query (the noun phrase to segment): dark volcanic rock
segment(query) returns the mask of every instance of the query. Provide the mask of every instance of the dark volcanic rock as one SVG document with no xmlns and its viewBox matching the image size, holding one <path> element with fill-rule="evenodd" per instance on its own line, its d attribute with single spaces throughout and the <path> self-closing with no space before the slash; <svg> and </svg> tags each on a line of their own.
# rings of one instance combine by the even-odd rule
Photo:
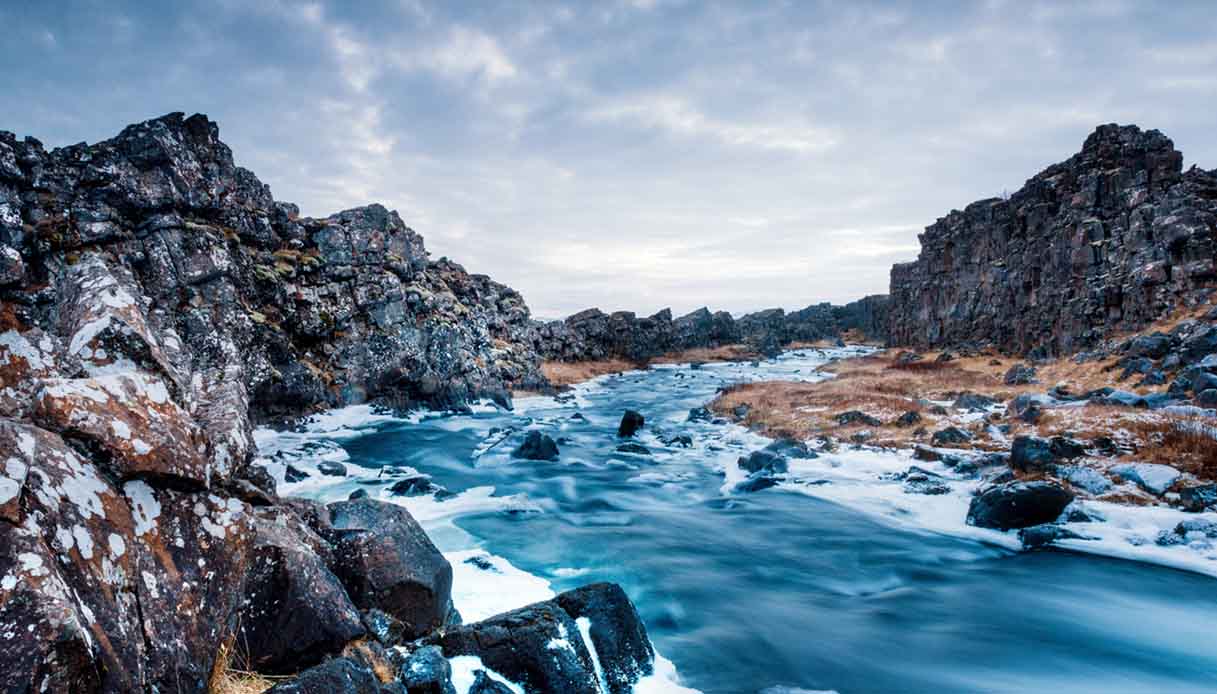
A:
<svg viewBox="0 0 1217 694">
<path fill-rule="evenodd" d="M 856 410 L 851 410 L 837 414 L 834 418 L 837 424 L 844 426 L 859 424 L 870 426 L 882 426 L 882 421 L 875 417 L 866 413 Z"/>
<path fill-rule="evenodd" d="M 770 474 L 778 474 L 787 472 L 788 468 L 787 460 L 782 455 L 766 450 L 759 450 L 739 458 L 737 463 L 741 469 L 751 473 L 764 472 Z"/>
<path fill-rule="evenodd" d="M 398 683 L 383 684 L 369 668 L 349 658 L 336 658 L 302 672 L 295 679 L 278 684 L 268 690 L 265 694 L 405 694 L 406 690 Z"/>
<path fill-rule="evenodd" d="M 1201 512 L 1217 508 L 1217 484 L 1209 484 L 1185 488 L 1180 493 L 1180 505 L 1184 510 L 1192 512 Z"/>
<path fill-rule="evenodd" d="M 767 452 L 788 458 L 803 459 L 813 459 L 819 457 L 817 453 L 809 448 L 805 442 L 787 438 L 778 438 L 766 446 L 763 450 Z"/>
<path fill-rule="evenodd" d="M 553 601 L 534 604 L 470 625 L 456 626 L 427 639 L 440 647 L 447 658 L 465 655 L 477 656 L 488 667 L 531 692 L 550 694 L 600 694 L 591 656 L 582 639 L 576 621 Z"/>
<path fill-rule="evenodd" d="M 635 608 L 620 586 L 612 583 L 596 583 L 560 594 L 553 600 L 575 620 L 589 620 L 589 635 L 610 694 L 630 694 L 638 680 L 652 673 L 654 654 L 646 629 Z"/>
<path fill-rule="evenodd" d="M 403 623 L 405 638 L 417 638 L 446 623 L 451 607 L 452 568 L 407 510 L 399 506 L 367 499 L 337 502 L 327 506 L 328 518 L 322 518 L 316 530 L 334 545 L 334 572 L 342 582 L 355 605 L 361 609 L 378 608 Z"/>
<path fill-rule="evenodd" d="M 634 442 L 626 442 L 616 446 L 615 450 L 619 452 L 637 455 L 651 455 L 651 451 L 644 445 Z"/>
<path fill-rule="evenodd" d="M 361 637 L 365 632 L 360 616 L 337 577 L 330 571 L 326 562 L 332 552 L 327 543 L 293 515 L 275 511 L 256 516 L 252 561 L 245 576 L 245 595 L 236 645 L 251 670 L 271 674 L 289 674 L 320 661 L 325 655 L 337 652 L 351 640 Z"/>
<path fill-rule="evenodd" d="M 1027 436 L 1019 436 L 1014 439 L 1011 450 L 1010 464 L 1012 468 L 1024 472 L 1041 472 L 1047 470 L 1056 462 L 1057 458 L 1050 441 L 1039 437 Z"/>
<path fill-rule="evenodd" d="M 401 668 L 399 679 L 405 687 L 408 694 L 457 694 L 451 680 L 452 668 L 437 646 L 425 646 L 411 653 Z"/>
<path fill-rule="evenodd" d="M 632 410 L 626 410 L 619 425 L 617 436 L 622 438 L 631 437 L 644 425 L 645 420 L 642 414 Z"/>
<path fill-rule="evenodd" d="M 1004 530 L 1029 527 L 1055 521 L 1073 499 L 1073 495 L 1056 483 L 1044 481 L 1010 482 L 985 490 L 972 499 L 966 520 L 970 525 Z"/>
<path fill-rule="evenodd" d="M 540 460 L 549 461 L 556 460 L 559 456 L 559 449 L 551 437 L 536 430 L 532 430 L 527 433 L 523 442 L 511 453 L 512 457 L 530 460 Z"/>
<path fill-rule="evenodd" d="M 1039 347 L 1042 354 L 1065 354 L 1087 349 L 1115 331 L 1135 332 L 1178 307 L 1202 305 L 1217 273 L 1217 172 L 1182 168 L 1183 156 L 1161 132 L 1103 124 L 1087 138 L 1080 153 L 1037 174 L 1007 199 L 981 200 L 941 218 L 922 233 L 919 259 L 891 268 L 890 344 L 923 348 L 989 342 L 1020 354 Z M 1137 344 L 1136 353 L 1161 354 L 1166 341 L 1155 337 Z M 1190 363 L 1217 348 L 1217 330 L 1212 331 L 1213 346 L 1184 347 Z"/>
<path fill-rule="evenodd" d="M 896 421 L 896 424 L 901 427 L 915 426 L 923 421 L 923 419 L 919 413 L 915 411 L 907 411 L 900 416 Z"/>
<path fill-rule="evenodd" d="M 1014 364 L 1006 373 L 1003 380 L 1006 385 L 1022 385 L 1031 384 L 1036 382 L 1036 371 L 1035 367 L 1023 364 Z"/>
<path fill-rule="evenodd" d="M 968 432 L 957 427 L 951 426 L 938 431 L 933 434 L 931 438 L 933 445 L 938 446 L 967 443 L 972 440 L 972 435 Z"/>
</svg>

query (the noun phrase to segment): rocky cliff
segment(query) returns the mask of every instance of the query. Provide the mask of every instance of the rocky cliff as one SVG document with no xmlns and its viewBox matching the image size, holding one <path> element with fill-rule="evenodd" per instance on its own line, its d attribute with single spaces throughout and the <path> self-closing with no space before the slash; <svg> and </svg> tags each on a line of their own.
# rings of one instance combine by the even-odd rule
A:
<svg viewBox="0 0 1217 694">
<path fill-rule="evenodd" d="M 1013 352 L 1070 353 L 1089 347 L 1113 332 L 1137 330 L 1177 309 L 1203 303 L 1217 281 L 1217 171 L 1182 170 L 1182 156 L 1164 134 L 1131 126 L 1103 125 L 1087 138 L 1080 153 L 1039 173 L 1007 199 L 983 199 L 938 220 L 920 236 L 922 249 L 916 261 L 894 266 L 891 272 L 889 338 L 892 345 L 927 347 L 987 342 Z"/>
<path fill-rule="evenodd" d="M 649 317 L 639 317 L 627 310 L 607 314 L 596 308 L 584 310 L 563 320 L 536 325 L 532 336 L 535 349 L 545 359 L 569 362 L 617 358 L 639 363 L 668 353 L 697 348 L 711 348 L 744 342 L 761 353 L 772 353 L 791 343 L 838 338 L 845 330 L 855 330 L 868 339 L 882 341 L 886 339 L 886 296 L 875 295 L 843 306 L 821 303 L 788 313 L 780 308 L 767 309 L 735 318 L 726 311 L 712 312 L 705 307 L 674 319 L 667 308 Z"/>
<path fill-rule="evenodd" d="M 234 160 L 207 117 L 174 114 L 128 127 L 110 141 L 46 151 L 38 141 L 0 132 L 0 635 L 8 634 L 0 657 L 0 690 L 8 692 L 206 692 L 223 645 L 271 672 L 293 672 L 366 640 L 393 647 L 450 623 L 451 568 L 404 509 L 373 501 L 325 506 L 280 500 L 266 471 L 251 464 L 253 423 L 288 418 L 319 408 L 363 402 L 459 408 L 478 397 L 505 401 L 510 387 L 543 385 L 536 353 L 521 339 L 534 328 L 521 297 L 509 288 L 427 255 L 422 238 L 377 204 L 318 219 L 304 218 Z M 333 665 L 372 678 L 366 666 Z M 629 664 L 635 674 L 649 668 L 649 661 Z M 358 691 L 406 691 L 397 685 Z M 322 687 L 283 691 L 355 691 Z"/>
</svg>

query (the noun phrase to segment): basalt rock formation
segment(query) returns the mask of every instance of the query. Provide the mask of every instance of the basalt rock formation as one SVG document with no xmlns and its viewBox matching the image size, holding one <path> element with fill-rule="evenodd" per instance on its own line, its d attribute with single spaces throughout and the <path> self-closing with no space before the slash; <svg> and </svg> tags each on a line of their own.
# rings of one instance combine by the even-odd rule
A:
<svg viewBox="0 0 1217 694">
<path fill-rule="evenodd" d="M 710 348 L 743 343 L 766 355 L 792 343 L 837 338 L 850 329 L 867 339 L 881 341 L 886 339 L 886 296 L 876 295 L 842 306 L 821 303 L 788 313 L 780 308 L 767 309 L 736 318 L 726 311 L 712 312 L 705 307 L 674 319 L 667 308 L 649 317 L 639 317 L 627 310 L 607 314 L 596 308 L 587 309 L 560 321 L 536 324 L 533 333 L 533 346 L 545 359 L 568 362 L 601 360 L 615 358 L 640 363 L 668 353 L 697 348 Z"/>
<path fill-rule="evenodd" d="M 420 237 L 390 211 L 376 204 L 317 219 L 301 217 L 293 205 L 276 201 L 252 173 L 239 167 L 207 117 L 173 114 L 128 127 L 112 140 L 46 151 L 38 141 L 0 131 L 0 635 L 10 634 L 0 654 L 0 690 L 54 692 L 202 692 L 208 689 L 221 645 L 249 649 L 249 661 L 277 672 L 293 672 L 318 660 L 387 618 L 409 639 L 448 623 L 451 569 L 404 509 L 365 502 L 318 508 L 278 498 L 265 470 L 253 464 L 252 425 L 352 403 L 461 408 L 477 397 L 507 401 L 509 388 L 544 386 L 529 339 L 533 325 L 520 294 L 446 260 L 430 260 Z"/>
<path fill-rule="evenodd" d="M 983 199 L 938 220 L 920 236 L 922 249 L 916 261 L 892 267 L 888 342 L 893 345 L 926 348 L 984 342 L 1017 353 L 1065 354 L 1087 349 L 1114 332 L 1136 331 L 1179 308 L 1203 304 L 1217 283 L 1217 171 L 1182 170 L 1183 156 L 1162 132 L 1103 124 L 1087 138 L 1080 153 L 1039 173 L 1007 199 Z"/>
</svg>

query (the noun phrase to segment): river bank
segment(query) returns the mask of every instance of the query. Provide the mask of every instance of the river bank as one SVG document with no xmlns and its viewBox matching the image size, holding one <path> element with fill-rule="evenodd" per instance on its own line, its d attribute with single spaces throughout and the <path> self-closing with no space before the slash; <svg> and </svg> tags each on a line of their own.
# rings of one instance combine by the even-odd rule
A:
<svg viewBox="0 0 1217 694">
<path fill-rule="evenodd" d="M 919 686 L 944 691 L 1016 691 L 1065 682 L 1076 691 L 1101 691 L 1118 683 L 1201 691 L 1192 675 L 1215 664 L 1172 637 L 1169 642 L 1128 628 L 1149 610 L 1171 609 L 1158 597 L 1205 590 L 1211 579 L 1154 568 L 1152 561 L 1209 573 L 1212 561 L 1180 547 L 1133 546 L 1124 539 L 1136 527 L 1149 536 L 1172 521 L 1149 512 L 1124 518 L 1118 509 L 1108 510 L 1107 537 L 1076 549 L 1138 559 L 1134 565 L 1066 551 L 1024 552 L 1016 535 L 964 523 L 975 480 L 961 477 L 939 462 L 916 461 L 911 451 L 845 444 L 807 459 L 791 457 L 774 487 L 753 493 L 737 488 L 750 475 L 738 463 L 773 440 L 723 418 L 689 420 L 689 414 L 722 387 L 743 381 L 823 381 L 819 368 L 835 357 L 861 357 L 868 349 L 790 352 L 773 361 L 665 366 L 598 378 L 558 396 L 518 399 L 512 413 L 488 405 L 471 414 L 400 419 L 366 410 L 332 412 L 296 433 L 258 433 L 273 471 L 293 465 L 310 477 L 284 486 L 285 492 L 331 501 L 359 492 L 408 507 L 458 569 L 458 582 L 525 602 L 532 587 L 548 583 L 553 592 L 594 579 L 618 581 L 634 600 L 658 651 L 672 660 L 686 687 L 717 693 L 784 687 L 860 692 Z M 1138 639 L 1136 647 L 1183 664 L 1177 673 L 1091 654 L 1049 655 L 1038 634 L 1098 629 L 1092 641 Z M 936 497 L 904 493 L 905 482 L 892 478 L 915 464 L 944 477 L 951 492 Z M 510 455 L 530 430 L 551 436 L 560 450 L 554 461 L 524 461 Z M 894 630 L 882 618 L 890 609 L 919 624 L 933 623 L 937 633 L 960 635 L 932 646 L 910 638 L 918 629 Z M 409 467 L 436 487 L 427 492 L 395 496 L 382 470 Z M 981 618 L 1004 629 L 987 642 L 986 652 L 1021 652 L 1019 661 L 968 658 Z M 630 440 L 647 451 L 622 450 L 616 427 L 627 407 L 645 414 L 647 424 Z M 1046 580 L 1058 596 L 1077 595 L 1077 602 L 1042 607 L 1043 624 L 1029 624 L 1015 605 L 1040 605 Z M 882 663 L 857 655 L 878 644 L 898 655 Z M 817 624 L 838 625 L 812 644 L 797 635 Z M 484 572 L 459 552 L 482 553 L 499 572 Z M 343 463 L 345 477 L 321 475 L 319 461 Z M 1053 660 L 1053 669 L 1024 667 L 1029 654 Z M 488 598 L 453 595 L 459 606 Z M 1093 619 L 1097 610 L 1110 615 L 1101 625 Z M 1096 667 L 1113 674 L 1089 680 Z M 928 589 L 936 600 L 918 599 Z M 935 662 L 934 673 L 918 665 Z"/>
</svg>

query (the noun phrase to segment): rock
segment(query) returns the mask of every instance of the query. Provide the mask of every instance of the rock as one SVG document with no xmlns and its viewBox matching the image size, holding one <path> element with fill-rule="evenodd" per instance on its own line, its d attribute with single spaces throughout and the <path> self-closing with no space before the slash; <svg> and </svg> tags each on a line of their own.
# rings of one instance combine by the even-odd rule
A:
<svg viewBox="0 0 1217 694">
<path fill-rule="evenodd" d="M 612 583 L 595 583 L 560 594 L 554 600 L 576 623 L 585 634 L 584 639 L 591 641 L 587 645 L 593 650 L 609 694 L 632 694 L 635 684 L 642 678 L 653 673 L 654 652 L 645 627 L 635 608 L 620 586 Z"/>
<path fill-rule="evenodd" d="M 425 646 L 412 652 L 402 667 L 399 678 L 409 694 L 456 694 L 456 690 L 451 681 L 452 669 L 439 647 L 433 646 Z"/>
<path fill-rule="evenodd" d="M 1068 437 L 1060 436 L 1055 436 L 1050 439 L 1050 445 L 1051 453 L 1059 459 L 1072 459 L 1084 456 L 1086 453 L 1086 448 L 1084 444 Z"/>
<path fill-rule="evenodd" d="M 973 412 L 978 412 L 985 411 L 998 402 L 986 396 L 974 393 L 961 393 L 954 401 L 952 406 L 956 408 Z"/>
<path fill-rule="evenodd" d="M 670 446 L 679 446 L 685 448 L 691 448 L 693 444 L 693 440 L 692 437 L 686 434 L 679 434 L 661 438 L 661 442 L 665 445 Z"/>
<path fill-rule="evenodd" d="M 512 457 L 530 460 L 552 461 L 559 457 L 559 449 L 551 437 L 536 430 L 531 430 L 526 435 L 522 444 L 512 451 Z"/>
<path fill-rule="evenodd" d="M 401 645 L 405 632 L 405 626 L 397 619 L 385 612 L 376 608 L 372 608 L 362 611 L 361 619 L 365 632 L 386 648 Z"/>
<path fill-rule="evenodd" d="M 778 485 L 779 481 L 769 474 L 764 472 L 758 472 L 750 475 L 742 481 L 735 485 L 734 490 L 737 493 L 751 493 L 760 491 L 774 487 Z"/>
<path fill-rule="evenodd" d="M 766 446 L 763 450 L 786 458 L 805 459 L 814 459 L 819 457 L 818 453 L 812 450 L 805 442 L 786 438 L 778 438 Z"/>
<path fill-rule="evenodd" d="M 1195 397 L 1196 404 L 1205 407 L 1217 407 L 1217 388 L 1209 388 L 1197 393 Z"/>
<path fill-rule="evenodd" d="M 425 643 L 439 646 L 447 658 L 469 655 L 478 657 L 484 665 L 530 692 L 577 694 L 601 694 L 592 659 L 574 619 L 553 600 L 534 604 L 469 625 L 457 626 L 428 637 Z"/>
<path fill-rule="evenodd" d="M 905 493 L 929 495 L 942 495 L 951 492 L 951 487 L 945 481 L 935 477 L 936 478 L 912 479 L 906 479 L 903 489 Z"/>
<path fill-rule="evenodd" d="M 713 420 L 713 415 L 706 407 L 698 407 L 690 410 L 686 420 L 690 422 L 705 421 L 707 422 Z"/>
<path fill-rule="evenodd" d="M 761 450 L 752 452 L 738 459 L 737 463 L 740 468 L 750 473 L 764 472 L 770 474 L 777 474 L 786 473 L 788 469 L 787 460 L 782 456 L 767 450 Z"/>
<path fill-rule="evenodd" d="M 1047 470 L 1056 463 L 1057 457 L 1050 440 L 1032 436 L 1018 436 L 1012 442 L 1010 464 L 1013 469 L 1023 472 L 1041 472 Z"/>
<path fill-rule="evenodd" d="M 284 478 L 286 482 L 291 483 L 301 482 L 302 481 L 310 476 L 306 471 L 301 470 L 290 464 L 287 464 L 285 468 Z"/>
<path fill-rule="evenodd" d="M 1093 468 L 1078 466 L 1060 466 L 1056 468 L 1057 474 L 1072 485 L 1094 495 L 1101 495 L 1111 491 L 1113 486 L 1110 480 Z"/>
<path fill-rule="evenodd" d="M 960 444 L 970 442 L 973 436 L 968 432 L 957 427 L 951 426 L 938 431 L 933 434 L 930 441 L 936 446 L 942 446 L 950 444 Z"/>
<path fill-rule="evenodd" d="M 399 683 L 382 683 L 370 669 L 349 658 L 335 658 L 300 673 L 295 679 L 280 683 L 266 691 L 266 694 L 404 694 L 405 690 Z"/>
<path fill-rule="evenodd" d="M 1152 493 L 1161 496 L 1181 477 L 1181 473 L 1173 467 L 1165 465 L 1148 463 L 1132 463 L 1114 466 L 1109 471 Z"/>
<path fill-rule="evenodd" d="M 651 451 L 644 445 L 634 442 L 625 442 L 616 446 L 615 450 L 618 452 L 637 455 L 651 455 Z"/>
<path fill-rule="evenodd" d="M 744 403 L 733 408 L 732 413 L 736 420 L 742 420 L 746 418 L 751 411 L 751 405 Z"/>
<path fill-rule="evenodd" d="M 1036 367 L 1024 364 L 1014 364 L 1005 374 L 1003 380 L 1006 385 L 1024 385 L 1031 384 L 1036 382 Z"/>
<path fill-rule="evenodd" d="M 624 413 L 618 429 L 618 437 L 625 438 L 634 436 L 637 431 L 644 425 L 645 420 L 642 414 L 632 410 L 626 410 Z"/>
<path fill-rule="evenodd" d="M 923 421 L 923 419 L 919 413 L 915 411 L 905 411 L 896 421 L 897 426 L 906 427 L 915 426 Z"/>
<path fill-rule="evenodd" d="M 1018 536 L 1025 550 L 1044 547 L 1063 539 L 1090 539 L 1061 526 L 1052 524 L 1043 524 L 1020 529 Z"/>
<path fill-rule="evenodd" d="M 1195 542 L 1204 542 L 1208 540 L 1217 539 L 1217 522 L 1205 519 L 1190 519 L 1179 522 L 1171 531 L 1163 531 L 1156 540 L 1157 545 L 1166 546 L 1188 544 Z"/>
<path fill-rule="evenodd" d="M 396 481 L 386 489 L 392 495 L 413 497 L 433 494 L 441 488 L 433 483 L 429 477 L 422 475 L 416 475 Z"/>
<path fill-rule="evenodd" d="M 855 425 L 876 426 L 882 426 L 882 421 L 866 413 L 856 410 L 851 410 L 837 414 L 834 418 L 838 425 L 845 426 Z"/>
<path fill-rule="evenodd" d="M 340 477 L 347 476 L 347 470 L 346 466 L 340 463 L 329 461 L 321 461 L 317 463 L 318 471 L 327 476 L 338 476 Z"/>
<path fill-rule="evenodd" d="M 445 624 L 451 609 L 452 568 L 407 510 L 402 507 L 369 499 L 335 502 L 326 507 L 327 517 L 320 518 L 315 530 L 334 545 L 334 572 L 341 581 L 352 601 L 360 610 L 378 608 L 401 622 L 407 639 L 417 638 Z"/>
<path fill-rule="evenodd" d="M 967 523 L 974 526 L 1007 530 L 1054 522 L 1073 499 L 1073 495 L 1056 483 L 1044 481 L 1008 482 L 988 489 L 973 498 L 968 511 Z"/>
<path fill-rule="evenodd" d="M 256 515 L 252 560 L 245 575 L 245 597 L 241 611 L 239 633 L 235 642 L 249 668 L 258 672 L 272 674 L 289 674 L 320 662 L 323 656 L 338 652 L 349 642 L 364 635 L 362 620 L 339 580 L 328 568 L 326 561 L 331 551 L 324 541 L 292 514 L 275 509 Z"/>
<path fill-rule="evenodd" d="M 506 684 L 493 679 L 483 670 L 476 670 L 474 673 L 474 680 L 469 689 L 468 694 L 514 694 L 513 690 Z"/>
<path fill-rule="evenodd" d="M 893 361 L 894 365 L 905 366 L 923 360 L 922 355 L 909 351 L 900 351 L 895 357 Z"/>
<path fill-rule="evenodd" d="M 1202 512 L 1217 509 L 1217 484 L 1204 484 L 1185 488 L 1180 491 L 1180 505 L 1183 510 L 1191 512 Z"/>
<path fill-rule="evenodd" d="M 188 415 L 171 397 L 169 390 L 162 381 L 143 375 L 130 372 L 82 379 L 46 379 L 35 397 L 34 419 L 42 426 L 72 439 L 78 439 L 104 452 L 107 465 L 123 480 L 138 477 L 157 477 L 172 483 L 203 487 L 209 482 L 210 472 L 206 441 Z"/>
</svg>

